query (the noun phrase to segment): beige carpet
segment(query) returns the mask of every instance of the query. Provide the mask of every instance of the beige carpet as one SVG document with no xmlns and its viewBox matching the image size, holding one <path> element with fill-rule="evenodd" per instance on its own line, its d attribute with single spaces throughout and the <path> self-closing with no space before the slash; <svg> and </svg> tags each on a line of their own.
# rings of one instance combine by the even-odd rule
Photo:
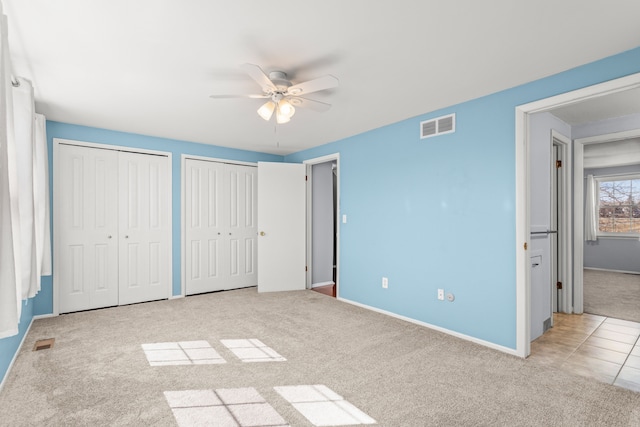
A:
<svg viewBox="0 0 640 427">
<path fill-rule="evenodd" d="M 608 317 L 612 317 L 631 321 L 640 322 L 640 275 L 585 269 L 583 282 L 584 284 L 584 312 Z"/>
<path fill-rule="evenodd" d="M 640 426 L 640 394 L 528 360 L 523 360 L 431 330 L 338 301 L 312 291 L 259 294 L 253 288 L 73 314 L 35 321 L 0 395 L 0 426 L 177 425 L 164 391 L 209 390 L 253 387 L 290 426 L 313 426 L 274 387 L 322 384 L 383 426 Z M 183 366 L 150 366 L 141 345 L 145 343 L 192 341 L 206 340 L 227 363 Z M 243 363 L 219 341 L 256 338 L 288 360 L 275 362 Z M 32 352 L 35 340 L 52 337 L 56 339 L 53 349 Z"/>
</svg>

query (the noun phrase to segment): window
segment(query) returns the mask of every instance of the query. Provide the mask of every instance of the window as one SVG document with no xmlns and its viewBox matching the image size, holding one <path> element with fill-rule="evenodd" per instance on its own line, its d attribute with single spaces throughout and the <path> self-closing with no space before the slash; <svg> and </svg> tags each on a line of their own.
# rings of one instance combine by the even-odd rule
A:
<svg viewBox="0 0 640 427">
<path fill-rule="evenodd" d="M 598 183 L 599 216 L 598 227 L 598 234 L 603 235 L 636 235 L 640 234 L 640 175 L 630 175 L 611 178 L 601 177 L 597 179 Z"/>
</svg>

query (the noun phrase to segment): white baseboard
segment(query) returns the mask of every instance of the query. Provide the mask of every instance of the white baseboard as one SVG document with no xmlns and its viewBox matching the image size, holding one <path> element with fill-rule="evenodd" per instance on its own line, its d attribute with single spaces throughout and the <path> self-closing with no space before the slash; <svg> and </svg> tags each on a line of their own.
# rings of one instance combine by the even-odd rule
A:
<svg viewBox="0 0 640 427">
<path fill-rule="evenodd" d="M 434 325 L 384 310 L 339 297 L 337 299 L 343 302 L 347 303 L 392 317 L 425 327 L 468 341 L 496 350 L 515 356 L 521 357 L 516 350 L 470 336 L 454 331 Z"/>
<path fill-rule="evenodd" d="M 324 286 L 332 285 L 336 284 L 332 281 L 329 281 L 325 282 L 315 283 L 311 285 L 311 288 L 314 288 Z"/>
<path fill-rule="evenodd" d="M 17 357 L 20 352 L 25 340 L 28 335 L 34 319 L 36 317 L 32 317 L 32 318 L 28 326 L 16 351 L 15 352 L 13 357 L 10 363 L 0 384 L 0 393 L 4 386 L 6 380 L 12 368 Z"/>
<path fill-rule="evenodd" d="M 59 315 L 55 314 L 44 314 L 40 315 L 34 315 L 32 320 L 44 319 L 49 318 L 56 317 Z"/>
<path fill-rule="evenodd" d="M 595 268 L 589 267 L 584 267 L 584 269 L 588 270 L 592 270 L 609 272 L 622 273 L 627 274 L 631 274 L 640 275 L 640 272 L 636 271 L 615 270 L 611 269 Z"/>
</svg>

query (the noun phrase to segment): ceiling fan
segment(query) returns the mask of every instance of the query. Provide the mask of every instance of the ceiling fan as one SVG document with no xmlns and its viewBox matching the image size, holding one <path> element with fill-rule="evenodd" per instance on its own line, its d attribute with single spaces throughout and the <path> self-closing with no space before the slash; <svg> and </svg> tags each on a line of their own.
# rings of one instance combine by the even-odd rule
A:
<svg viewBox="0 0 640 427">
<path fill-rule="evenodd" d="M 251 78 L 259 84 L 262 90 L 263 94 L 239 95 L 213 95 L 209 97 L 215 99 L 238 98 L 269 99 L 256 111 L 264 120 L 269 121 L 275 112 L 277 124 L 287 123 L 295 113 L 295 107 L 301 107 L 320 112 L 327 111 L 331 106 L 330 104 L 306 98 L 307 94 L 337 87 L 339 83 L 338 79 L 331 74 L 301 83 L 293 84 L 288 78 L 286 73 L 281 71 L 272 71 L 268 75 L 257 65 L 247 63 L 240 66 Z"/>
</svg>

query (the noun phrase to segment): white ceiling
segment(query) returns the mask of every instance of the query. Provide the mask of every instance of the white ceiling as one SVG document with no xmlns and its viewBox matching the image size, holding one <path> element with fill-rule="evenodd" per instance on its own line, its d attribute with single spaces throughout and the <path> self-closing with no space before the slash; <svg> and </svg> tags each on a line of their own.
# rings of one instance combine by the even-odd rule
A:
<svg viewBox="0 0 640 427">
<path fill-rule="evenodd" d="M 614 93 L 591 99 L 572 105 L 557 108 L 552 111 L 554 115 L 572 126 L 606 119 L 625 116 L 640 113 L 640 88 L 628 90 Z"/>
<path fill-rule="evenodd" d="M 327 143 L 566 70 L 640 45 L 640 0 L 537 0 L 438 1 L 396 0 L 326 0 L 321 2 L 245 0 L 239 1 L 190 0 L 1 0 L 10 25 L 9 37 L 14 73 L 34 81 L 37 110 L 52 120 L 142 134 L 280 154 L 284 154 Z M 246 62 L 259 65 L 267 72 L 277 70 L 287 72 L 295 83 L 331 73 L 340 80 L 340 88 L 308 96 L 334 105 L 326 114 L 298 109 L 290 123 L 276 127 L 254 113 L 263 101 L 253 99 L 213 100 L 209 94 L 256 93 L 258 86 L 238 69 Z"/>
</svg>

